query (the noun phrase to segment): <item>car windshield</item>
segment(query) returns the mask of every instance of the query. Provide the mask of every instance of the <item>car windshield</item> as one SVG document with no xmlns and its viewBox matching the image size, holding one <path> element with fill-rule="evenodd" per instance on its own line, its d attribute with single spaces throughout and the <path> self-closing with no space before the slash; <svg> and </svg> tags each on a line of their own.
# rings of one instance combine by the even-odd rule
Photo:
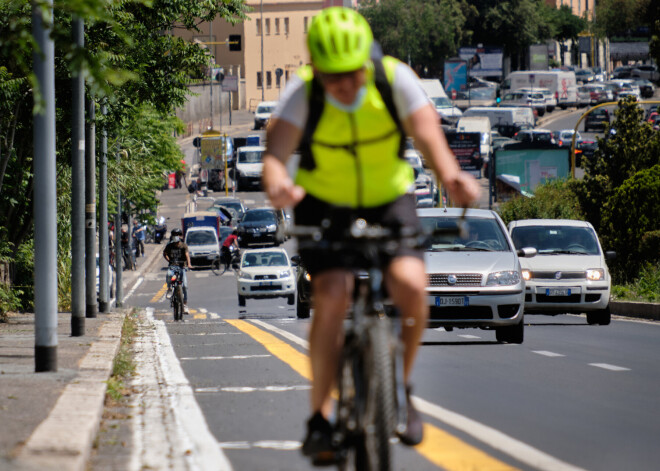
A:
<svg viewBox="0 0 660 471">
<path fill-rule="evenodd" d="M 261 163 L 262 159 L 263 151 L 241 151 L 238 156 L 238 163 Z"/>
<path fill-rule="evenodd" d="M 431 99 L 433 103 L 436 108 L 451 108 L 452 104 L 451 103 L 447 97 L 433 97 Z"/>
<path fill-rule="evenodd" d="M 516 248 L 531 247 L 536 248 L 540 255 L 566 254 L 593 255 L 597 255 L 600 253 L 595 233 L 589 227 L 558 226 L 524 226 L 514 228 L 512 232 L 512 239 Z"/>
<path fill-rule="evenodd" d="M 288 261 L 286 255 L 280 252 L 253 252 L 245 255 L 242 264 L 243 267 L 260 267 L 275 266 L 277 267 L 288 266 Z"/>
<path fill-rule="evenodd" d="M 206 245 L 213 244 L 217 243 L 215 236 L 212 231 L 192 231 L 187 234 L 186 241 L 187 245 Z"/>
<path fill-rule="evenodd" d="M 271 211 L 248 211 L 243 218 L 243 222 L 262 222 L 265 224 L 276 224 L 276 219 L 275 214 Z"/>
<path fill-rule="evenodd" d="M 470 99 L 475 100 L 484 99 L 482 100 L 494 99 L 497 92 L 495 87 L 481 87 L 477 88 L 469 88 L 468 93 Z"/>
<path fill-rule="evenodd" d="M 276 106 L 268 105 L 258 106 L 256 113 L 271 113 L 274 111 L 275 107 Z"/>
<path fill-rule="evenodd" d="M 457 217 L 440 216 L 438 217 L 420 217 L 424 230 L 439 230 L 440 234 L 433 235 L 427 250 L 436 251 L 511 251 L 502 229 L 495 219 L 465 217 L 463 236 L 458 235 L 457 226 L 459 221 Z M 447 231 L 447 235 L 441 233 Z"/>
<path fill-rule="evenodd" d="M 234 201 L 225 201 L 217 202 L 216 200 L 215 205 L 217 207 L 224 207 L 230 209 L 232 209 L 238 213 L 242 213 L 242 207 L 240 202 Z"/>
</svg>

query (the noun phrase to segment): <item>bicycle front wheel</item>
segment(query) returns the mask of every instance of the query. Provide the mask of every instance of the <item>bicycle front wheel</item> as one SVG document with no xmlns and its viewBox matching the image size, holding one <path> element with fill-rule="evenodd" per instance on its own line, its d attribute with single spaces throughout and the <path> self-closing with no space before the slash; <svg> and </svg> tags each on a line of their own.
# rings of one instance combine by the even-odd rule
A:
<svg viewBox="0 0 660 471">
<path fill-rule="evenodd" d="M 393 348 L 390 320 L 386 316 L 380 317 L 374 316 L 371 320 L 371 324 L 366 333 L 367 339 L 365 347 L 365 378 L 367 399 L 363 413 L 362 428 L 363 439 L 362 445 L 356 448 L 356 468 L 374 471 L 387 471 L 391 469 L 392 461 L 390 446 L 390 438 L 393 434 L 396 414 L 394 381 Z"/>
<path fill-rule="evenodd" d="M 226 264 L 222 262 L 221 257 L 215 258 L 212 262 L 211 268 L 213 273 L 217 276 L 221 276 L 225 272 L 227 268 Z"/>
</svg>

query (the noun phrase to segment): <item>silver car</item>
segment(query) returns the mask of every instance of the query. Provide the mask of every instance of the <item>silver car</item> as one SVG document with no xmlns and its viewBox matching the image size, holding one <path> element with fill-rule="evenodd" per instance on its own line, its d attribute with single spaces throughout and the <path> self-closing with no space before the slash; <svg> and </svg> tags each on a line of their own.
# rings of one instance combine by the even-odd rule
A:
<svg viewBox="0 0 660 471">
<path fill-rule="evenodd" d="M 498 342 L 522 343 L 524 336 L 524 292 L 525 286 L 518 256 L 531 257 L 537 253 L 534 249 L 515 250 L 504 225 L 497 213 L 490 210 L 468 209 L 463 219 L 463 209 L 453 208 L 417 209 L 423 226 L 427 229 L 439 230 L 440 234 L 432 236 L 425 253 L 426 272 L 428 276 L 427 299 L 430 306 L 429 327 L 443 326 L 448 330 L 455 328 L 471 328 L 494 329 Z M 462 225 L 463 230 L 460 236 L 451 231 L 442 236 L 442 230 L 452 229 Z"/>
</svg>

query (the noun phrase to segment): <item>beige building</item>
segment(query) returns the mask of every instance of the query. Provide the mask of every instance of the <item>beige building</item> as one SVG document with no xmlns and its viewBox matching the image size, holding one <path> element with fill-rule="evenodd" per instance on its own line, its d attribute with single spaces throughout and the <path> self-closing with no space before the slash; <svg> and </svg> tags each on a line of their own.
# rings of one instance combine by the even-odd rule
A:
<svg viewBox="0 0 660 471">
<path fill-rule="evenodd" d="M 325 6 L 323 0 L 263 0 L 259 2 L 247 1 L 252 11 L 248 14 L 249 20 L 233 25 L 220 18 L 211 24 L 200 24 L 201 34 L 184 31 L 178 34 L 187 39 L 200 41 L 204 47 L 208 47 L 215 60 L 216 67 L 224 68 L 225 76 L 238 76 L 238 90 L 232 93 L 232 109 L 254 109 L 261 100 L 277 100 L 287 81 L 298 67 L 309 62 L 306 46 L 306 34 L 312 18 Z M 229 41 L 240 41 L 240 44 L 209 44 Z"/>
</svg>

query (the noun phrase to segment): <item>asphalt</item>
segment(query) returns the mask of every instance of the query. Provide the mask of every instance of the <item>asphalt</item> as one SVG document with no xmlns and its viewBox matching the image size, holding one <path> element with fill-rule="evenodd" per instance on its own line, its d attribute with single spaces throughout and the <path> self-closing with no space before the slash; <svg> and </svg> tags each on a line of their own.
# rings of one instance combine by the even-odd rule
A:
<svg viewBox="0 0 660 471">
<path fill-rule="evenodd" d="M 85 318 L 85 336 L 71 337 L 71 314 L 63 311 L 58 314 L 57 372 L 35 372 L 35 327 L 33 314 L 11 314 L 7 323 L 0 323 L 0 471 L 8 470 L 27 471 L 39 470 L 82 471 L 87 469 L 88 461 L 101 421 L 107 381 L 111 373 L 114 358 L 119 347 L 123 320 L 131 307 L 113 308 L 109 314 L 99 313 L 96 318 Z M 137 271 L 123 271 L 124 295 L 128 293 L 142 274 L 161 256 L 163 245 L 145 244 L 145 257 L 139 258 Z M 161 194 L 162 211 L 171 213 L 171 227 L 179 226 L 174 219 L 181 209 L 175 202 L 183 201 L 187 192 L 183 189 L 166 191 Z M 231 136 L 251 134 L 252 113 L 234 111 L 233 124 L 224 130 Z M 181 144 L 189 144 L 192 137 L 181 138 Z"/>
</svg>

